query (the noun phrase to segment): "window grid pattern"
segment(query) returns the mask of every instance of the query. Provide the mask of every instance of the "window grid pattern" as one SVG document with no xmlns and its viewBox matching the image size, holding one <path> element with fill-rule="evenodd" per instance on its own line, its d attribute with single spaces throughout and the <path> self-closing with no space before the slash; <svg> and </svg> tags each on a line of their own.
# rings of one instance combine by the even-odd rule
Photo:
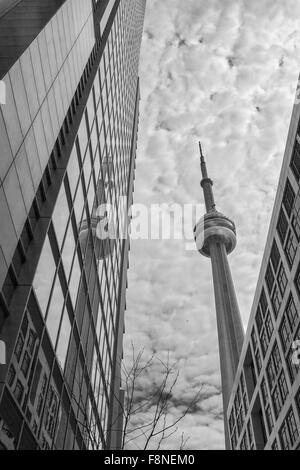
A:
<svg viewBox="0 0 300 470">
<path fill-rule="evenodd" d="M 298 371 L 297 366 L 293 362 L 293 357 L 295 350 L 293 346 L 294 342 L 300 339 L 300 314 L 296 307 L 294 299 L 292 295 L 290 295 L 282 318 L 280 326 L 279 331 L 282 347 L 289 373 L 291 382 L 293 383 L 297 375 Z"/>
<path fill-rule="evenodd" d="M 58 448 L 73 449 L 105 447 L 109 401 L 109 388 L 112 371 L 112 347 L 115 338 L 119 289 L 121 273 L 122 240 L 117 238 L 108 247 L 96 242 L 93 231 L 93 218 L 99 205 L 111 206 L 115 213 L 117 229 L 119 231 L 119 197 L 125 197 L 127 203 L 129 172 L 132 156 L 132 137 L 135 117 L 138 76 L 138 58 L 144 11 L 144 1 L 129 2 L 121 0 L 111 28 L 71 155 L 66 174 L 62 183 L 33 284 L 32 307 L 25 316 L 29 325 L 25 336 L 20 332 L 16 344 L 13 361 L 8 371 L 7 384 L 42 449 Z M 85 70 L 68 112 L 47 166 L 32 208 L 32 224 L 38 219 L 50 186 L 52 168 L 56 169 L 58 159 L 87 78 Z M 24 234 L 22 245 L 30 242 L 35 227 L 30 225 Z M 25 433 L 23 425 L 20 437 L 14 437 L 13 445 L 17 448 Z M 22 261 L 16 258 L 12 273 L 13 280 Z M 37 348 L 33 362 L 33 344 Z M 93 437 L 86 430 L 93 429 Z M 7 287 L 7 298 L 12 294 Z M 83 225 L 87 230 L 83 237 Z M 64 373 L 64 386 L 61 378 Z"/>
<path fill-rule="evenodd" d="M 300 179 L 300 145 L 297 138 L 296 139 L 295 144 L 291 160 L 291 168 L 296 179 L 298 182 Z"/>
<path fill-rule="evenodd" d="M 290 408 L 284 421 L 279 433 L 281 444 L 283 450 L 288 450 L 293 449 L 294 446 L 297 441 L 299 436 L 299 432 L 294 412 L 292 408 Z"/>
<path fill-rule="evenodd" d="M 261 348 L 263 357 L 265 357 L 274 329 L 272 318 L 269 310 L 267 301 L 264 289 L 263 288 L 256 315 L 256 325 L 260 341 Z"/>
<path fill-rule="evenodd" d="M 288 391 L 288 387 L 283 366 L 283 364 L 279 348 L 277 342 L 275 342 L 266 370 L 267 372 L 268 382 L 272 399 L 276 419 L 277 419 L 284 404 L 287 397 Z"/>
<path fill-rule="evenodd" d="M 283 197 L 282 206 L 279 216 L 277 227 L 278 234 L 288 262 L 289 268 L 292 269 L 299 245 L 300 235 L 300 196 L 299 191 L 296 195 L 288 178 L 287 181 Z"/>
<path fill-rule="evenodd" d="M 247 414 L 249 405 L 248 400 L 244 375 L 243 372 L 240 377 L 239 383 L 235 397 L 235 399 L 229 419 L 229 427 L 231 444 L 233 449 L 235 448 L 242 434 L 242 432 L 245 427 L 245 418 Z M 247 425 L 242 438 L 242 444 L 247 448 L 253 448 L 253 435 L 251 432 L 251 423 L 247 423 Z"/>
<path fill-rule="evenodd" d="M 249 340 L 250 344 L 247 350 L 243 369 L 247 377 L 246 385 L 249 397 L 256 397 L 248 412 L 252 411 L 249 423 L 253 420 L 253 414 L 260 400 L 261 406 L 261 418 L 262 422 L 261 430 L 266 432 L 267 436 L 262 439 L 262 432 L 257 436 L 257 423 L 254 423 L 256 429 L 254 434 L 255 448 L 290 449 L 300 449 L 299 427 L 300 423 L 300 391 L 298 386 L 299 380 L 299 366 L 295 362 L 295 342 L 300 341 L 300 265 L 294 266 L 299 254 L 300 226 L 300 193 L 290 175 L 287 179 L 277 221 L 276 232 L 272 243 L 270 257 L 267 262 L 264 281 L 263 292 L 258 302 Z M 291 169 L 298 183 L 300 179 L 300 145 L 297 136 L 291 162 Z M 247 449 L 247 439 L 243 429 L 240 439 L 232 432 L 231 444 L 233 449 Z M 237 425 L 234 420 L 234 406 L 227 411 L 231 419 L 229 429 L 233 430 Z M 232 398 L 232 404 L 235 399 L 235 394 Z M 271 313 L 268 320 L 267 313 Z"/>
</svg>

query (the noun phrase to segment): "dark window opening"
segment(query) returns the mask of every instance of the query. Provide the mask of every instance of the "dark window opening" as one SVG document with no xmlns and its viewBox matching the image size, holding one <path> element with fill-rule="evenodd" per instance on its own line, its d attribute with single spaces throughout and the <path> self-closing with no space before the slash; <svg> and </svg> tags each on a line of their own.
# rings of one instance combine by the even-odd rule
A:
<svg viewBox="0 0 300 470">
<path fill-rule="evenodd" d="M 282 244 L 284 244 L 285 239 L 288 228 L 288 222 L 283 210 L 282 208 L 279 215 L 279 217 L 277 226 L 277 230 Z"/>
<path fill-rule="evenodd" d="M 287 215 L 290 217 L 292 212 L 295 199 L 295 193 L 288 179 L 287 181 L 283 197 L 283 206 L 285 207 Z"/>
<path fill-rule="evenodd" d="M 267 268 L 266 275 L 266 283 L 268 288 L 269 294 L 270 292 L 271 294 L 275 279 L 272 268 L 270 263 L 269 263 Z"/>
<path fill-rule="evenodd" d="M 279 265 L 280 259 L 280 255 L 278 247 L 276 241 L 274 240 L 271 252 L 271 260 L 273 267 L 275 273 L 276 273 Z"/>
<path fill-rule="evenodd" d="M 291 164 L 291 168 L 295 177 L 298 182 L 300 178 L 300 146 L 297 140 L 296 138 L 296 140 L 294 150 L 292 155 Z"/>
</svg>

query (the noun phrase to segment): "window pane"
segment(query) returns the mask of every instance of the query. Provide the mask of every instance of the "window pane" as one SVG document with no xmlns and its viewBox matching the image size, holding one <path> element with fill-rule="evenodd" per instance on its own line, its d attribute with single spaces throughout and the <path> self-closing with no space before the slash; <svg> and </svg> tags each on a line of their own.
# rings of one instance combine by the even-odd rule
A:
<svg viewBox="0 0 300 470">
<path fill-rule="evenodd" d="M 65 363 L 68 347 L 71 329 L 71 325 L 67 311 L 65 310 L 62 323 L 58 341 L 57 349 L 56 354 L 62 369 L 64 369 Z"/>
<path fill-rule="evenodd" d="M 33 286 L 43 314 L 45 316 L 49 298 L 52 285 L 55 274 L 56 266 L 53 258 L 52 251 L 48 237 L 47 237 L 45 241 L 41 255 L 33 282 Z"/>
<path fill-rule="evenodd" d="M 77 254 L 76 255 L 74 259 L 74 262 L 70 279 L 69 286 L 69 291 L 72 301 L 74 309 L 75 309 L 77 296 L 78 292 L 79 283 L 81 272 L 80 266 L 78 261 Z"/>
<path fill-rule="evenodd" d="M 286 217 L 282 209 L 281 209 L 277 226 L 277 228 L 281 242 L 284 243 L 285 238 L 288 227 L 288 222 Z"/>
<path fill-rule="evenodd" d="M 300 176 L 300 146 L 297 140 L 296 141 L 296 142 L 293 154 L 292 156 L 291 167 L 296 179 L 299 180 Z"/>
<path fill-rule="evenodd" d="M 74 209 L 77 225 L 77 226 L 80 224 L 82 216 L 84 203 L 84 199 L 82 187 L 81 183 L 80 183 L 77 190 L 76 197 L 74 203 Z"/>
<path fill-rule="evenodd" d="M 58 331 L 60 322 L 62 309 L 64 301 L 63 291 L 62 290 L 59 279 L 60 278 L 56 277 L 55 285 L 52 294 L 50 306 L 48 311 L 46 323 L 49 334 L 54 347 L 55 345 Z"/>
<path fill-rule="evenodd" d="M 66 277 L 67 281 L 68 280 L 73 259 L 75 250 L 75 241 L 73 231 L 72 224 L 70 221 L 67 232 L 62 253 L 62 259 L 65 271 Z"/>
<path fill-rule="evenodd" d="M 289 217 L 290 217 L 293 207 L 295 196 L 295 194 L 289 180 L 287 180 L 286 186 L 283 197 L 283 204 Z"/>
<path fill-rule="evenodd" d="M 52 218 L 54 226 L 58 244 L 59 248 L 61 248 L 63 241 L 69 216 L 69 208 L 66 196 L 64 185 L 62 185 L 59 194 Z"/>
<path fill-rule="evenodd" d="M 274 240 L 272 249 L 271 254 L 271 259 L 273 266 L 275 274 L 277 271 L 278 266 L 280 261 L 280 254 L 275 240 Z"/>
<path fill-rule="evenodd" d="M 88 140 L 86 122 L 85 115 L 84 115 L 79 128 L 78 133 L 78 139 L 79 141 L 81 154 L 81 158 L 83 159 L 85 154 Z"/>
<path fill-rule="evenodd" d="M 79 166 L 76 148 L 76 146 L 74 146 L 69 161 L 67 170 L 69 183 L 71 192 L 72 198 L 73 199 L 75 195 L 76 189 L 78 183 L 80 171 L 79 173 Z"/>
</svg>

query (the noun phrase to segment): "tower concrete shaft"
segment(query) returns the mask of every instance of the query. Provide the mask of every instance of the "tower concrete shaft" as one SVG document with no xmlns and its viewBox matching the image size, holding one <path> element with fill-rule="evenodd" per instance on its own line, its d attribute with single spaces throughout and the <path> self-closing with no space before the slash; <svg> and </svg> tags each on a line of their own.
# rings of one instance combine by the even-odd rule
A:
<svg viewBox="0 0 300 470">
<path fill-rule="evenodd" d="M 244 340 L 244 332 L 227 255 L 233 251 L 236 245 L 236 232 L 234 223 L 222 214 L 216 210 L 212 188 L 213 182 L 208 176 L 206 165 L 200 143 L 201 166 L 202 178 L 201 185 L 203 189 L 206 208 L 206 215 L 196 225 L 194 230 L 195 234 L 195 238 L 198 249 L 201 254 L 211 259 L 216 309 L 218 337 L 221 374 L 224 416 L 225 438 L 226 448 L 229 448 L 229 434 L 226 413 Z"/>
</svg>

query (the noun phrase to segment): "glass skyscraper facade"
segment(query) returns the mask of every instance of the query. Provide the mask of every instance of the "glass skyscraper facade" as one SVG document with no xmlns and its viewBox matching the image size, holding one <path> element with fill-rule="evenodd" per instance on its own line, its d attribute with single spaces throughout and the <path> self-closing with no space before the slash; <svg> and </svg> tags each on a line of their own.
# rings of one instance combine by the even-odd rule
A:
<svg viewBox="0 0 300 470">
<path fill-rule="evenodd" d="M 232 449 L 250 450 L 255 449 L 277 450 L 300 449 L 300 233 L 300 104 L 295 104 L 293 111 L 280 179 L 255 297 L 243 349 L 227 413 L 231 445 Z"/>
<path fill-rule="evenodd" d="M 139 91 L 138 64 L 146 0 L 76 0 L 37 2 L 6 2 L 0 13 L 0 79 L 5 83 L 6 101 L 0 108 L 0 339 L 6 350 L 6 360 L 0 366 L 0 449 L 101 449 L 118 447 L 120 424 L 120 406 L 123 395 L 120 376 L 129 244 L 128 238 L 120 236 L 132 200 L 138 127 Z M 113 213 L 115 237 L 106 240 L 100 235 L 107 230 L 107 215 Z M 25 8 L 30 13 L 24 17 Z"/>
</svg>

